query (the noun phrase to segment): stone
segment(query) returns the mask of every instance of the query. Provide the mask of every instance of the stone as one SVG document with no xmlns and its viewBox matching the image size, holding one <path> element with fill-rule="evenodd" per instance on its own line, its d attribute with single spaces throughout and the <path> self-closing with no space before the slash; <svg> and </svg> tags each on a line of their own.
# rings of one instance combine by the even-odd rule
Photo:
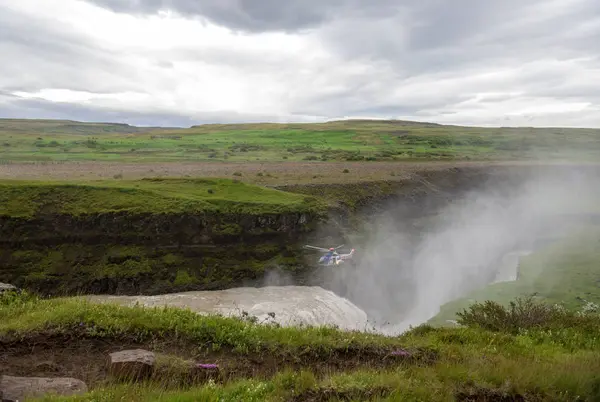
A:
<svg viewBox="0 0 600 402">
<path fill-rule="evenodd" d="M 18 288 L 10 284 L 2 283 L 0 283 L 0 294 L 4 292 L 5 291 L 18 291 Z"/>
<path fill-rule="evenodd" d="M 109 355 L 108 370 L 110 375 L 118 379 L 133 380 L 139 380 L 149 378 L 153 373 L 155 361 L 155 353 L 141 349 L 134 349 L 132 350 L 126 350 L 112 353 Z"/>
<path fill-rule="evenodd" d="M 25 400 L 25 398 L 40 398 L 47 395 L 68 396 L 79 395 L 88 392 L 88 387 L 83 381 L 73 378 L 55 378 L 33 377 L 18 377 L 3 375 L 0 379 L 0 397 L 3 402 L 20 402 Z"/>
</svg>

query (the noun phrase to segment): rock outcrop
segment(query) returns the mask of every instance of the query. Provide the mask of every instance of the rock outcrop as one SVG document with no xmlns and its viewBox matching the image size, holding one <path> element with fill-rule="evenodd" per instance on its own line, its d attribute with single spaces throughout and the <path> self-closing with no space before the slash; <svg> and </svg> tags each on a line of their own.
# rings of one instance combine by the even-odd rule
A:
<svg viewBox="0 0 600 402">
<path fill-rule="evenodd" d="M 114 379 L 118 381 L 142 381 L 153 376 L 161 376 L 161 367 L 157 367 L 155 353 L 147 350 L 139 349 L 134 349 L 115 352 L 108 355 L 107 373 Z M 193 383 L 203 383 L 210 380 L 217 381 L 221 379 L 221 370 L 217 364 L 209 363 L 199 363 L 191 361 L 187 361 L 187 367 L 182 374 Z"/>
<path fill-rule="evenodd" d="M 32 377 L 18 377 L 3 375 L 0 379 L 0 399 L 4 402 L 13 402 L 22 401 L 26 398 L 39 398 L 51 394 L 62 396 L 70 396 L 82 394 L 88 392 L 88 387 L 83 381 L 73 378 L 54 378 Z"/>
<path fill-rule="evenodd" d="M 108 359 L 108 371 L 110 375 L 119 380 L 139 380 L 149 378 L 152 374 L 156 358 L 154 353 L 152 352 L 140 349 L 136 349 L 132 350 L 127 350 L 111 353 Z"/>
</svg>

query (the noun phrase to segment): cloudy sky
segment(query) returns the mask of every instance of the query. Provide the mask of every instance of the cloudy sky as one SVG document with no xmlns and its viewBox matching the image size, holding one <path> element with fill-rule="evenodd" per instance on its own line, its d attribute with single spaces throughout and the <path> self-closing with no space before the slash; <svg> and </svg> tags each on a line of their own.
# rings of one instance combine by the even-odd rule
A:
<svg viewBox="0 0 600 402">
<path fill-rule="evenodd" d="M 586 126 L 600 128 L 600 1 L 594 0 L 171 0 L 0 0 L 0 117 L 61 118 L 90 121 L 115 121 L 133 124 L 184 126 L 212 122 L 277 121 L 319 121 L 341 118 L 393 118 L 470 125 Z"/>
</svg>

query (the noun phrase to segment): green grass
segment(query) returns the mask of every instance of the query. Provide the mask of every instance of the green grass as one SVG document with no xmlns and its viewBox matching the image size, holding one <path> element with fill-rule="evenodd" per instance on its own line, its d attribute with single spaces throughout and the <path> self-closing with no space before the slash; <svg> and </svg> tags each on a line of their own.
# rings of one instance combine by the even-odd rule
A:
<svg viewBox="0 0 600 402">
<path fill-rule="evenodd" d="M 0 161 L 7 163 L 13 161 L 119 161 L 138 162 L 193 161 L 287 161 L 322 160 L 495 160 L 546 159 L 597 160 L 600 149 L 597 139 L 600 131 L 595 129 L 538 128 L 486 128 L 453 126 L 397 121 L 375 121 L 361 120 L 298 124 L 232 124 L 196 126 L 184 129 L 170 128 L 145 128 L 109 123 L 87 123 L 45 120 L 0 120 Z"/>
<path fill-rule="evenodd" d="M 530 359 L 509 360 L 496 356 L 462 365 L 444 364 L 435 369 L 404 369 L 384 371 L 362 370 L 351 373 L 333 374 L 321 380 L 317 379 L 310 371 L 284 372 L 269 380 L 244 380 L 222 385 L 211 384 L 196 388 L 166 391 L 151 385 L 117 386 L 99 389 L 83 396 L 71 398 L 48 398 L 39 400 L 54 401 L 62 400 L 77 401 L 181 401 L 288 401 L 295 396 L 299 398 L 324 395 L 334 399 L 316 399 L 312 400 L 442 401 L 455 401 L 459 393 L 489 394 L 493 392 L 495 396 L 503 396 L 509 401 L 511 396 L 526 395 L 532 401 L 589 400 L 599 395 L 593 390 L 597 385 L 597 380 L 593 371 L 600 367 L 594 359 L 597 355 L 589 352 L 575 355 L 561 355 L 541 368 Z M 578 396 L 590 399 L 574 399 Z M 477 384 L 470 387 L 469 383 Z"/>
<path fill-rule="evenodd" d="M 71 182 L 0 181 L 0 216 L 23 217 L 31 217 L 39 213 L 46 213 L 79 215 L 115 212 L 164 214 L 175 213 L 219 212 L 228 213 L 251 214 L 321 211 L 325 205 L 313 197 L 285 192 L 226 179 L 143 179 L 134 181 L 116 180 L 109 181 Z"/>
<path fill-rule="evenodd" d="M 432 319 L 431 323 L 445 325 L 446 320 L 456 319 L 456 312 L 462 310 L 472 303 L 487 300 L 495 301 L 505 305 L 511 300 L 517 297 L 535 294 L 537 298 L 551 304 L 560 304 L 569 309 L 579 309 L 588 302 L 600 304 L 600 250 L 598 246 L 600 242 L 600 227 L 590 225 L 584 227 L 580 227 L 567 237 L 546 246 L 527 256 L 521 258 L 519 271 L 520 275 L 517 281 L 492 284 L 442 306 L 440 313 Z"/>
<path fill-rule="evenodd" d="M 212 350 L 229 349 L 241 353 L 285 351 L 287 353 L 305 353 L 328 354 L 335 350 L 345 350 L 349 348 L 390 348 L 402 346 L 397 339 L 366 333 L 347 333 L 328 327 L 317 328 L 275 327 L 217 315 L 201 316 L 187 309 L 165 307 L 155 308 L 121 306 L 110 303 L 94 303 L 81 298 L 57 298 L 44 300 L 33 296 L 17 297 L 17 301 L 7 300 L 0 308 L 0 338 L 9 336 L 18 338 L 28 334 L 43 331 L 49 331 L 55 334 L 68 334 L 75 329 L 82 328 L 85 335 L 110 339 L 122 337 L 127 337 L 141 342 L 157 338 L 162 339 L 191 341 L 201 347 L 206 347 Z"/>
<path fill-rule="evenodd" d="M 26 296 L 0 297 L 0 339 L 17 339 L 38 333 L 50 334 L 70 334 L 77 328 L 83 328 L 87 336 L 116 340 L 126 338 L 144 342 L 160 339 L 191 341 L 201 347 L 229 348 L 238 355 L 256 352 L 266 355 L 276 353 L 297 356 L 311 352 L 326 358 L 333 350 L 357 349 L 426 348 L 438 351 L 439 359 L 433 365 L 400 365 L 383 369 L 364 367 L 344 372 L 334 371 L 321 376 L 305 368 L 291 369 L 283 367 L 271 378 L 239 379 L 221 384 L 209 383 L 202 386 L 173 388 L 154 382 L 127 385 L 107 384 L 82 396 L 71 398 L 46 398 L 41 400 L 106 401 L 118 400 L 137 401 L 145 400 L 172 401 L 214 400 L 224 401 L 284 401 L 293 397 L 344 396 L 353 400 L 365 400 L 374 393 L 383 395 L 375 400 L 412 400 L 453 401 L 459 393 L 523 396 L 528 400 L 597 400 L 600 395 L 600 383 L 596 374 L 600 368 L 599 342 L 600 316 L 595 313 L 583 315 L 531 304 L 521 317 L 519 330 L 485 330 L 479 324 L 486 320 L 465 321 L 464 328 L 437 328 L 421 326 L 396 338 L 357 332 L 343 332 L 330 328 L 284 328 L 250 323 L 239 319 L 197 315 L 189 311 L 172 308 L 143 308 L 88 303 L 76 298 L 43 300 Z M 543 311 L 554 311 L 532 326 L 531 314 Z M 500 317 L 498 308 L 492 310 Z"/>
</svg>

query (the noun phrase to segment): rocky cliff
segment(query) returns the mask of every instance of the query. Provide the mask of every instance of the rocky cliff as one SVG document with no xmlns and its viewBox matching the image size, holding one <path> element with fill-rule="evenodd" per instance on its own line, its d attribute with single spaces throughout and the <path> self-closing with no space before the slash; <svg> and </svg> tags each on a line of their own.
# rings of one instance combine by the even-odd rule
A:
<svg viewBox="0 0 600 402">
<path fill-rule="evenodd" d="M 4 208 L 0 210 L 0 280 L 47 295 L 83 293 L 149 294 L 174 291 L 223 288 L 261 277 L 270 266 L 283 265 L 292 271 L 300 265 L 297 252 L 292 246 L 327 217 L 325 205 L 314 198 L 225 181 L 164 180 L 160 181 L 126 183 L 128 199 L 119 199 L 125 185 L 76 187 L 53 184 L 4 183 L 2 194 Z M 90 196 L 93 192 L 95 203 L 86 206 L 83 200 Z"/>
</svg>

